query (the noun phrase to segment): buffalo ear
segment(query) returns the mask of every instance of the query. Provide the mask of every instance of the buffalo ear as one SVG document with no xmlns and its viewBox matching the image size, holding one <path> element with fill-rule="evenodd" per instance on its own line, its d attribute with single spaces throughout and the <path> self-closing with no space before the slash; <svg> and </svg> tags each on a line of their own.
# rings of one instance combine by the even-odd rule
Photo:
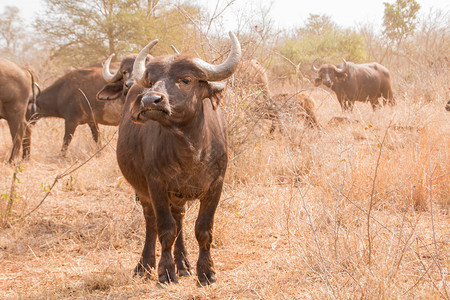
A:
<svg viewBox="0 0 450 300">
<path fill-rule="evenodd" d="M 320 86 L 322 84 L 322 80 L 321 77 L 319 77 L 315 79 L 314 84 L 316 86 Z"/>
<path fill-rule="evenodd" d="M 226 82 L 208 82 L 209 90 L 209 94 L 208 96 L 210 100 L 214 110 L 216 110 L 219 105 L 222 98 L 223 91 L 225 90 L 226 86 Z"/>
<path fill-rule="evenodd" d="M 123 89 L 123 85 L 121 81 L 119 81 L 114 83 L 110 83 L 106 85 L 97 93 L 96 98 L 99 101 L 106 101 L 115 100 L 119 98 L 122 94 Z"/>
</svg>

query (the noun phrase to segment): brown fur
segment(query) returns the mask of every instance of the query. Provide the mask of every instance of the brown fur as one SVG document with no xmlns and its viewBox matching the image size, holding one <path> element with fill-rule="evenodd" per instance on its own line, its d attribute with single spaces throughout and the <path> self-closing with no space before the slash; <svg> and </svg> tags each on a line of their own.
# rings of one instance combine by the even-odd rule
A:
<svg viewBox="0 0 450 300">
<path fill-rule="evenodd" d="M 118 164 L 124 176 L 134 188 L 143 208 L 146 225 L 146 240 L 140 261 L 135 269 L 135 274 L 144 275 L 156 268 L 155 245 L 158 236 L 161 246 L 161 257 L 158 266 L 158 281 L 165 283 L 177 281 L 176 270 L 179 276 L 185 276 L 191 274 L 191 269 L 183 238 L 183 222 L 186 201 L 200 199 L 200 208 L 195 227 L 195 233 L 200 249 L 197 265 L 197 273 L 200 284 L 205 285 L 215 281 L 216 277 L 210 252 L 213 228 L 214 214 L 220 198 L 227 162 L 227 138 L 224 118 L 218 103 L 224 84 L 203 81 L 204 74 L 192 64 L 192 57 L 183 55 L 173 55 L 153 58 L 147 65 L 143 81 L 147 88 L 134 84 L 127 95 L 123 118 L 119 127 L 119 135 L 117 149 Z"/>
<path fill-rule="evenodd" d="M 9 160 L 11 162 L 16 159 L 19 154 L 22 143 L 23 143 L 23 158 L 26 158 L 29 154 L 30 150 L 29 143 L 29 137 L 24 138 L 27 134 L 26 114 L 29 98 L 32 93 L 32 90 L 34 83 L 32 74 L 26 69 L 17 65 L 14 63 L 5 59 L 0 59 L 0 119 L 4 118 L 7 120 L 13 142 L 13 146 Z"/>
<path fill-rule="evenodd" d="M 271 134 L 275 131 L 276 127 L 280 125 L 282 115 L 287 113 L 294 115 L 299 119 L 302 119 L 308 127 L 315 128 L 320 127 L 315 114 L 315 108 L 316 110 L 315 101 L 305 93 L 302 92 L 297 94 L 291 94 L 285 93 L 274 95 L 269 102 L 260 107 L 260 111 L 263 113 L 263 117 L 272 121 L 272 125 L 270 130 Z"/>
<path fill-rule="evenodd" d="M 258 89 L 260 89 L 263 96 L 267 101 L 271 96 L 271 92 L 269 86 L 268 71 L 255 59 L 250 60 L 246 60 L 241 62 L 236 73 L 236 76 L 241 85 L 248 87 L 249 86 L 254 86 Z"/>
<path fill-rule="evenodd" d="M 324 64 L 319 68 L 318 77 L 315 81 L 316 86 L 323 84 L 330 88 L 334 91 L 341 106 L 342 110 L 352 109 L 355 101 L 370 102 L 374 110 L 379 106 L 379 98 L 384 97 L 383 103 L 395 104 L 391 83 L 390 74 L 387 68 L 377 63 L 372 63 L 358 64 L 347 62 L 347 69 L 344 73 L 337 70 L 343 68 L 345 64 L 340 64 L 336 66 L 328 64 Z"/>
<path fill-rule="evenodd" d="M 116 126 L 119 124 L 122 112 L 126 94 L 128 90 L 125 83 L 131 73 L 134 60 L 136 55 L 129 55 L 123 59 L 121 63 L 113 63 L 111 66 L 113 71 L 119 70 L 119 72 L 125 73 L 122 79 L 114 83 L 108 83 L 103 79 L 102 72 L 102 67 L 98 65 L 90 67 L 78 69 L 68 72 L 43 91 L 37 99 L 37 119 L 44 117 L 52 117 L 63 118 L 65 121 L 65 131 L 63 143 L 61 150 L 64 156 L 71 141 L 77 127 L 83 124 L 88 124 L 91 130 L 94 141 L 100 145 L 98 128 L 97 124 Z M 105 98 L 102 100 L 115 100 L 108 102 L 101 102 L 96 100 L 98 96 Z"/>
</svg>

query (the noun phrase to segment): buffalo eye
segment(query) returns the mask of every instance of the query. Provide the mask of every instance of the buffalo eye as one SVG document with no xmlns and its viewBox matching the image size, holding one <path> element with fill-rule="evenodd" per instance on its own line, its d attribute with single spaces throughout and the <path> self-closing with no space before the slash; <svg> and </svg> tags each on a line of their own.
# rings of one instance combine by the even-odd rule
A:
<svg viewBox="0 0 450 300">
<path fill-rule="evenodd" d="M 190 84 L 191 83 L 191 79 L 187 78 L 182 78 L 184 79 L 179 80 L 186 85 Z"/>
</svg>

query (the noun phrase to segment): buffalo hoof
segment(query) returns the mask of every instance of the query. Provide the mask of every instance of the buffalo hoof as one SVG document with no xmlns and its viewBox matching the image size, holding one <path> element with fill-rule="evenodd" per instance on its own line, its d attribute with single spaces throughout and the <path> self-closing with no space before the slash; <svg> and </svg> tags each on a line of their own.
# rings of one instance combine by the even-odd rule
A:
<svg viewBox="0 0 450 300">
<path fill-rule="evenodd" d="M 177 272 L 178 276 L 181 277 L 187 277 L 192 275 L 192 273 L 190 269 L 178 269 Z"/>
<path fill-rule="evenodd" d="M 178 281 L 177 277 L 175 273 L 175 268 L 170 268 L 173 270 L 163 269 L 163 271 L 159 271 L 158 278 L 159 282 L 163 284 L 178 283 Z"/>
<path fill-rule="evenodd" d="M 153 269 L 149 266 L 148 266 L 145 268 L 140 262 L 135 268 L 133 272 L 133 276 L 135 277 L 147 279 L 148 278 L 150 278 L 151 274 L 151 269 Z"/>
<path fill-rule="evenodd" d="M 202 273 L 198 275 L 198 285 L 201 286 L 207 286 L 212 284 L 216 282 L 217 280 L 217 278 L 215 272 L 211 270 L 210 272 L 206 273 Z"/>
<path fill-rule="evenodd" d="M 190 262 L 185 258 L 178 262 L 177 263 L 177 272 L 178 276 L 183 277 L 191 276 L 192 275 Z"/>
</svg>

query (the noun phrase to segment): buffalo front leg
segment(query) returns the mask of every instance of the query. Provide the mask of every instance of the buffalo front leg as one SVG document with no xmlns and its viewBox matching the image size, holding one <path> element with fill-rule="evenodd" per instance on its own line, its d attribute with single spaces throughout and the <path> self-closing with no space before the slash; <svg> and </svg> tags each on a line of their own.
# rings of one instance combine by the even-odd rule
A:
<svg viewBox="0 0 450 300">
<path fill-rule="evenodd" d="M 78 124 L 76 121 L 72 120 L 67 120 L 66 118 L 65 123 L 65 133 L 63 143 L 61 150 L 62 155 L 65 156 L 69 145 L 72 139 Z"/>
<path fill-rule="evenodd" d="M 185 246 L 183 234 L 183 221 L 185 213 L 185 205 L 176 206 L 172 204 L 171 209 L 172 215 L 176 221 L 177 229 L 177 237 L 175 242 L 174 253 L 174 258 L 177 269 L 177 274 L 180 276 L 187 276 L 191 275 L 191 265 L 188 259 L 187 254 L 188 256 Z"/>
<path fill-rule="evenodd" d="M 175 241 L 177 234 L 177 226 L 170 209 L 169 204 L 169 198 L 166 192 L 161 188 L 161 184 L 154 181 L 149 183 L 153 208 L 153 210 L 156 216 L 158 237 L 161 245 L 161 257 L 158 266 L 158 278 L 159 282 L 164 283 L 177 282 L 177 277 L 175 271 L 175 266 L 172 254 L 172 247 Z"/>
<path fill-rule="evenodd" d="M 149 198 L 140 196 L 141 201 L 145 220 L 146 227 L 146 231 L 145 242 L 141 257 L 139 262 L 134 271 L 134 276 L 147 277 L 150 275 L 152 269 L 156 269 L 156 262 L 155 251 L 157 234 L 156 227 L 156 220 L 151 203 Z"/>
<path fill-rule="evenodd" d="M 89 125 L 93 138 L 94 142 L 98 145 L 99 148 L 101 148 L 101 140 L 99 138 L 99 133 L 97 124 L 93 123 L 89 123 Z"/>
<path fill-rule="evenodd" d="M 8 119 L 7 121 L 9 126 L 12 139 L 13 143 L 13 146 L 9 160 L 10 164 L 19 154 L 23 138 L 25 128 L 25 124 L 22 119 L 15 115 L 13 117 Z"/>
<path fill-rule="evenodd" d="M 222 189 L 223 182 L 222 180 L 216 183 L 200 201 L 200 207 L 198 217 L 195 226 L 195 233 L 199 246 L 199 257 L 197 263 L 197 274 L 200 285 L 204 286 L 213 283 L 217 280 L 213 262 L 211 256 L 210 251 L 212 240 L 212 232 L 215 212 L 219 201 Z"/>
</svg>

